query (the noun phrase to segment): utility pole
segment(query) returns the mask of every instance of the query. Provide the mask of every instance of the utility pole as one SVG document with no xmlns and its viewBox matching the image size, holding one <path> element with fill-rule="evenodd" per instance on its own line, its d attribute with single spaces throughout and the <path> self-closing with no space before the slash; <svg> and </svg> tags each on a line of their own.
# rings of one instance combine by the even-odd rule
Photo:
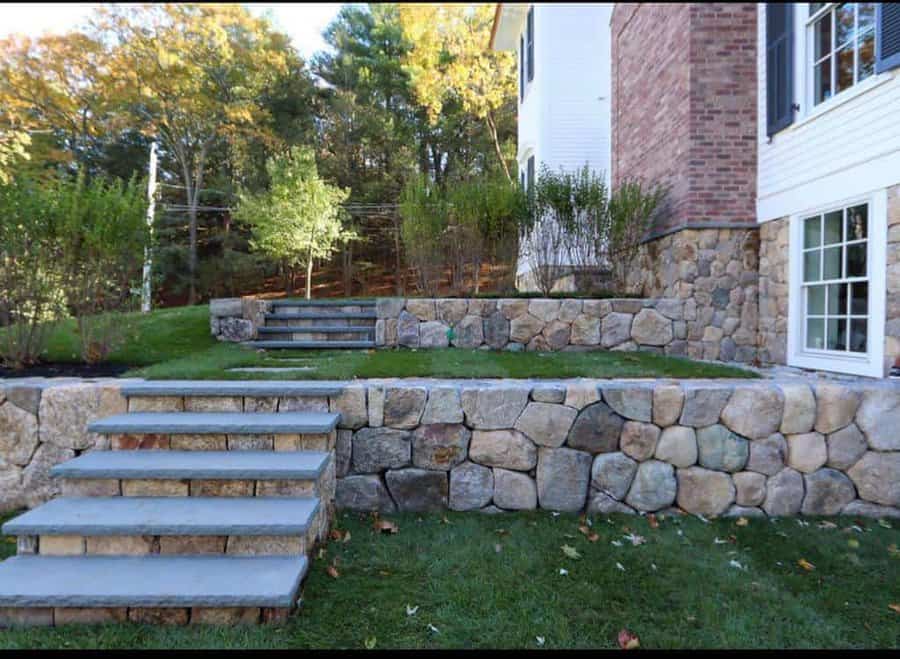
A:
<svg viewBox="0 0 900 659">
<path fill-rule="evenodd" d="M 153 236 L 153 227 L 155 207 L 156 182 L 157 172 L 157 142 L 151 142 L 148 184 L 148 206 L 146 220 L 148 228 L 148 242 L 145 248 L 142 281 L 141 312 L 146 313 L 151 312 L 151 274 L 152 258 L 151 247 Z"/>
</svg>

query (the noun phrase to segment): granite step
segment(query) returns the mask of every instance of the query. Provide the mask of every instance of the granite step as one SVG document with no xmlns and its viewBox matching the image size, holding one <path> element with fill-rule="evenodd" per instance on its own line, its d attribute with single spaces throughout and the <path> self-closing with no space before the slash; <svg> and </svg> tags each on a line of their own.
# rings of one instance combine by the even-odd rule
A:
<svg viewBox="0 0 900 659">
<path fill-rule="evenodd" d="M 25 555 L 10 558 L 0 564 L 0 607 L 217 607 L 293 607 L 296 602 L 301 582 L 308 569 L 308 559 L 304 556 L 172 556 L 154 555 L 134 557 L 128 556 L 45 556 Z"/>
<path fill-rule="evenodd" d="M 230 434 L 317 434 L 328 433 L 335 429 L 340 419 L 340 413 L 316 412 L 252 413 L 232 412 L 132 412 L 108 417 L 88 424 L 88 431 L 100 434 Z"/>
<path fill-rule="evenodd" d="M 65 497 L 52 500 L 5 523 L 2 528 L 3 534 L 21 536 L 71 535 L 87 536 L 292 536 L 303 535 L 309 530 L 320 507 L 318 498 L 307 498 L 131 497 Z"/>
<path fill-rule="evenodd" d="M 270 303 L 272 308 L 287 307 L 339 307 L 346 306 L 375 307 L 376 303 L 374 299 L 366 299 L 360 300 L 348 298 L 309 300 L 302 298 L 286 298 L 284 299 L 272 300 Z"/>
<path fill-rule="evenodd" d="M 267 326 L 258 328 L 258 334 L 301 334 L 305 333 L 342 334 L 347 334 L 358 333 L 369 334 L 374 331 L 374 326 L 345 326 L 323 325 L 301 326 Z"/>
<path fill-rule="evenodd" d="M 92 451 L 53 467 L 50 472 L 52 476 L 70 479 L 172 480 L 315 480 L 324 474 L 331 461 L 331 453 L 323 451 L 221 451 L 123 450 L 119 451 Z"/>
<path fill-rule="evenodd" d="M 210 380 L 206 381 L 190 380 L 168 380 L 166 381 L 149 381 L 125 383 L 120 388 L 121 394 L 126 397 L 188 396 L 251 397 L 297 397 L 336 396 L 342 392 L 346 383 L 335 381 L 273 381 L 258 380 L 232 381 Z"/>
<path fill-rule="evenodd" d="M 264 349 L 319 349 L 323 350 L 334 349 L 364 349 L 375 348 L 375 341 L 368 341 L 254 341 L 246 342 L 243 344 L 253 348 Z"/>
<path fill-rule="evenodd" d="M 348 320 L 352 319 L 357 320 L 366 319 L 377 320 L 377 314 L 373 311 L 344 312 L 340 311 L 328 310 L 326 307 L 325 310 L 312 312 L 273 312 L 265 315 L 265 321 L 274 320 L 280 321 L 287 320 L 330 320 L 343 319 Z"/>
</svg>

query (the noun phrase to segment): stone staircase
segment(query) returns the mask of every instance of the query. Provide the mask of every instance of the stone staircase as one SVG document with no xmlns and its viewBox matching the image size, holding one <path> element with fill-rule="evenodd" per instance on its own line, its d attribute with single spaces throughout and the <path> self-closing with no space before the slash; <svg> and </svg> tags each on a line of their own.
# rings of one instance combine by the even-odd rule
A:
<svg viewBox="0 0 900 659">
<path fill-rule="evenodd" d="M 268 349 L 363 349 L 375 347 L 375 327 L 376 317 L 374 300 L 307 300 L 285 299 L 272 301 L 272 312 L 265 314 L 265 325 L 258 328 L 259 339 L 246 343 L 252 347 Z"/>
<path fill-rule="evenodd" d="M 51 473 L 62 481 L 62 496 L 5 523 L 2 533 L 17 536 L 18 555 L 0 564 L 0 626 L 129 621 L 178 624 L 229 624 L 283 621 L 296 606 L 314 544 L 327 536 L 332 515 L 335 481 L 335 436 L 340 414 L 328 412 L 328 397 L 342 392 L 339 384 L 296 382 L 141 382 L 122 386 L 129 411 L 88 424 L 89 431 L 110 437 L 110 450 L 88 452 L 55 467 Z"/>
</svg>

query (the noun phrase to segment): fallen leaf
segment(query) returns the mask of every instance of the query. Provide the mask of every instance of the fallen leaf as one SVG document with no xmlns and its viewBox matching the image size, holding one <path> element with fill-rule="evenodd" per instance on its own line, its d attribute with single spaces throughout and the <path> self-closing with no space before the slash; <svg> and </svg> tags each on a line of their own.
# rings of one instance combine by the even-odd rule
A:
<svg viewBox="0 0 900 659">
<path fill-rule="evenodd" d="M 364 647 L 370 650 L 375 648 L 377 641 L 377 637 L 371 637 L 364 640 Z"/>
<path fill-rule="evenodd" d="M 900 549 L 896 544 L 892 543 L 892 544 L 888 546 L 888 553 L 893 556 L 896 557 L 900 557 Z"/>
<path fill-rule="evenodd" d="M 342 540 L 342 543 L 346 543 L 350 541 L 351 537 L 351 535 L 350 530 L 346 531 Z"/>
<path fill-rule="evenodd" d="M 568 570 L 564 569 L 565 568 L 560 568 L 559 570 L 559 574 L 563 576 L 565 576 L 569 574 Z"/>
<path fill-rule="evenodd" d="M 618 634 L 617 640 L 620 648 L 624 650 L 631 650 L 639 648 L 640 644 L 638 636 L 632 632 L 626 629 L 622 629 Z"/>
<path fill-rule="evenodd" d="M 501 553 L 502 549 L 502 545 L 498 543 L 494 547 L 495 553 Z"/>
<path fill-rule="evenodd" d="M 728 565 L 737 569 L 745 569 L 743 565 L 739 562 L 735 560 L 731 559 Z"/>
<path fill-rule="evenodd" d="M 324 547 L 320 547 L 317 556 L 318 559 L 322 559 L 324 558 L 326 554 L 326 550 Z"/>
<path fill-rule="evenodd" d="M 630 541 L 633 546 L 638 546 L 645 543 L 646 539 L 642 536 L 631 533 L 623 536 L 626 539 Z"/>
<path fill-rule="evenodd" d="M 338 570 L 337 569 L 334 565 L 329 565 L 326 569 L 327 574 L 333 578 L 337 579 L 340 575 Z"/>
<path fill-rule="evenodd" d="M 408 616 L 412 616 L 416 614 L 419 608 L 419 606 L 411 607 L 408 603 L 406 606 L 406 615 Z"/>
<path fill-rule="evenodd" d="M 651 513 L 647 517 L 648 523 L 651 528 L 656 529 L 659 527 L 659 523 L 657 519 L 656 515 Z"/>
<path fill-rule="evenodd" d="M 429 622 L 427 626 L 430 631 L 434 633 L 439 633 L 439 631 L 437 627 L 430 623 Z"/>
<path fill-rule="evenodd" d="M 590 528 L 585 525 L 581 525 L 577 528 L 579 532 L 586 536 L 590 534 Z"/>
<path fill-rule="evenodd" d="M 818 522 L 817 527 L 821 529 L 833 529 L 838 527 L 835 523 L 825 520 Z"/>
<path fill-rule="evenodd" d="M 888 520 L 881 518 L 878 519 L 878 524 L 884 528 L 891 529 L 892 527 L 891 523 Z"/>
<path fill-rule="evenodd" d="M 450 525 L 451 523 L 447 517 L 445 516 L 441 518 L 441 523 Z"/>
<path fill-rule="evenodd" d="M 561 549 L 565 556 L 570 559 L 577 560 L 581 558 L 581 556 L 574 547 L 567 545 L 562 545 Z"/>
<path fill-rule="evenodd" d="M 561 514 L 558 512 L 553 512 L 551 513 L 553 517 L 557 517 Z"/>
<path fill-rule="evenodd" d="M 498 535 L 509 535 L 509 531 L 504 528 L 500 528 L 495 531 Z"/>
<path fill-rule="evenodd" d="M 859 541 L 854 538 L 850 538 L 847 542 L 848 546 L 853 549 L 858 549 L 860 545 Z"/>
<path fill-rule="evenodd" d="M 740 517 L 736 520 L 735 524 L 740 527 L 744 527 L 748 525 L 750 521 L 746 518 L 744 517 Z"/>
<path fill-rule="evenodd" d="M 343 539 L 342 538 L 342 534 L 340 530 L 335 528 L 330 531 L 329 536 L 331 540 L 335 540 L 335 541 Z"/>
<path fill-rule="evenodd" d="M 625 567 L 621 564 L 622 563 L 616 562 L 616 566 L 619 570 L 624 571 L 625 571 Z"/>
<path fill-rule="evenodd" d="M 657 569 L 657 565 L 656 567 L 655 563 L 651 563 L 651 567 L 655 572 Z"/>
<path fill-rule="evenodd" d="M 893 603 L 888 605 L 888 607 L 896 613 L 900 614 L 900 603 Z"/>
<path fill-rule="evenodd" d="M 804 527 L 808 527 L 810 523 L 803 520 L 798 519 L 794 521 L 798 524 L 798 526 Z"/>
<path fill-rule="evenodd" d="M 541 636 L 536 636 L 535 639 L 537 643 L 538 646 L 543 646 L 545 642 L 545 638 Z"/>
<path fill-rule="evenodd" d="M 802 568 L 807 571 L 813 571 L 815 568 L 815 566 L 804 558 L 798 559 L 798 565 Z"/>
<path fill-rule="evenodd" d="M 596 533 L 591 533 L 587 538 L 589 542 L 593 543 L 597 542 L 600 538 L 600 536 Z"/>
<path fill-rule="evenodd" d="M 721 538 L 715 537 L 713 542 L 717 545 L 722 544 L 727 544 L 727 542 L 728 541 L 724 540 L 719 539 Z"/>
<path fill-rule="evenodd" d="M 396 534 L 399 530 L 397 524 L 389 520 L 377 519 L 373 525 L 374 530 L 381 533 Z"/>
<path fill-rule="evenodd" d="M 611 544 L 617 547 L 621 547 L 622 545 L 622 543 L 620 541 L 614 540 L 610 542 L 612 543 Z"/>
</svg>

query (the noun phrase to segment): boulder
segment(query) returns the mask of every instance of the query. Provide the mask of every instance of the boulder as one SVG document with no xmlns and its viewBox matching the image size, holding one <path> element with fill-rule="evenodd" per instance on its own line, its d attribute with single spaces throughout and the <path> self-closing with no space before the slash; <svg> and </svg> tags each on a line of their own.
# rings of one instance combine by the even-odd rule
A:
<svg viewBox="0 0 900 659">
<path fill-rule="evenodd" d="M 389 512 L 394 512 L 396 508 L 379 476 L 375 475 L 353 475 L 341 478 L 336 481 L 335 500 L 335 508 L 366 512 L 370 511 Z"/>
<path fill-rule="evenodd" d="M 406 311 L 413 316 L 418 321 L 433 321 L 437 319 L 435 304 L 434 300 L 429 298 L 423 299 L 409 298 L 406 302 Z M 402 313 L 400 317 L 402 323 Z"/>
<path fill-rule="evenodd" d="M 864 454 L 868 447 L 865 437 L 856 424 L 851 424 L 827 436 L 826 440 L 827 450 L 827 466 L 845 471 L 854 465 Z"/>
<path fill-rule="evenodd" d="M 507 320 L 511 320 L 527 313 L 529 300 L 520 298 L 513 298 L 511 299 L 500 299 L 497 306 L 498 310 Z"/>
<path fill-rule="evenodd" d="M 243 311 L 241 298 L 222 298 L 218 299 L 211 299 L 209 303 L 209 310 L 210 316 L 222 318 L 223 317 L 242 317 Z"/>
<path fill-rule="evenodd" d="M 787 454 L 787 443 L 784 437 L 779 433 L 774 433 L 769 437 L 762 440 L 755 440 L 750 443 L 749 456 L 746 469 L 769 476 L 779 473 L 785 466 Z"/>
<path fill-rule="evenodd" d="M 781 434 L 796 434 L 810 432 L 813 428 L 816 417 L 816 400 L 810 387 L 805 384 L 785 384 L 781 386 L 784 396 L 784 411 L 780 429 Z"/>
<path fill-rule="evenodd" d="M 354 434 L 352 441 L 351 463 L 353 472 L 360 473 L 378 473 L 386 469 L 399 468 L 409 464 L 411 457 L 411 433 L 405 431 L 386 428 L 363 428 Z"/>
<path fill-rule="evenodd" d="M 493 503 L 501 509 L 514 510 L 531 510 L 537 508 L 537 488 L 534 480 L 526 474 L 497 468 L 494 470 L 494 486 Z"/>
<path fill-rule="evenodd" d="M 559 385 L 538 385 L 533 388 L 531 394 L 531 399 L 536 402 L 549 403 L 557 403 L 561 404 L 565 401 L 566 395 L 566 387 Z"/>
<path fill-rule="evenodd" d="M 359 429 L 368 423 L 368 414 L 366 401 L 367 397 L 366 387 L 362 385 L 346 385 L 338 395 L 330 398 L 328 409 L 332 412 L 339 412 L 341 416 L 339 427 L 344 428 Z"/>
<path fill-rule="evenodd" d="M 589 496 L 587 508 L 587 513 L 590 515 L 602 514 L 606 515 L 614 513 L 633 514 L 635 513 L 634 509 L 600 491 L 593 491 Z"/>
<path fill-rule="evenodd" d="M 391 496 L 396 503 L 399 511 L 422 512 L 443 510 L 447 507 L 448 499 L 448 476 L 446 472 L 409 468 L 398 470 L 390 470 L 385 473 L 385 480 Z"/>
<path fill-rule="evenodd" d="M 868 501 L 888 506 L 900 506 L 900 452 L 879 452 L 869 451 L 847 472 L 858 490 L 859 497 Z"/>
<path fill-rule="evenodd" d="M 438 386 L 430 389 L 428 393 L 428 397 L 421 420 L 421 424 L 448 423 L 461 423 L 465 420 L 461 404 L 459 388 L 450 386 Z"/>
<path fill-rule="evenodd" d="M 541 446 L 552 447 L 562 447 L 578 412 L 572 408 L 563 405 L 530 401 L 515 423 L 515 429 L 527 435 L 532 441 Z"/>
<path fill-rule="evenodd" d="M 27 465 L 39 444 L 37 416 L 8 401 L 0 406 L 0 461 L 20 466 Z"/>
<path fill-rule="evenodd" d="M 815 395 L 817 402 L 817 408 L 816 419 L 814 427 L 817 432 L 828 434 L 846 426 L 852 422 L 860 404 L 859 393 L 843 385 L 834 383 L 823 383 L 817 385 L 815 389 Z"/>
<path fill-rule="evenodd" d="M 679 507 L 689 513 L 710 516 L 715 516 L 723 514 L 735 500 L 735 487 L 730 476 L 722 472 L 709 470 L 699 467 L 691 467 L 677 470 L 677 502 Z"/>
<path fill-rule="evenodd" d="M 512 428 L 528 402 L 529 388 L 511 386 L 507 387 L 490 386 L 482 388 L 464 388 L 461 395 L 461 401 L 467 424 L 470 428 L 487 430 L 492 429 Z"/>
<path fill-rule="evenodd" d="M 453 468 L 450 473 L 449 496 L 449 507 L 453 510 L 462 511 L 479 509 L 488 505 L 492 501 L 494 486 L 494 477 L 491 469 L 471 462 L 465 462 Z"/>
<path fill-rule="evenodd" d="M 542 335 L 546 342 L 548 349 L 554 351 L 560 351 L 570 343 L 570 337 L 571 333 L 570 324 L 556 320 L 551 322 L 543 328 Z"/>
<path fill-rule="evenodd" d="M 423 412 L 427 396 L 427 390 L 423 387 L 402 386 L 386 388 L 383 409 L 383 422 L 385 426 L 402 429 L 412 429 L 418 425 Z"/>
<path fill-rule="evenodd" d="M 602 391 L 603 399 L 616 413 L 625 418 L 639 421 L 650 422 L 652 418 L 652 403 L 653 391 L 649 387 L 630 385 L 626 386 L 603 386 Z"/>
<path fill-rule="evenodd" d="M 653 512 L 669 506 L 675 501 L 677 486 L 674 469 L 671 465 L 655 460 L 649 460 L 639 465 L 634 479 L 625 500 L 629 506 L 647 512 Z"/>
<path fill-rule="evenodd" d="M 468 300 L 468 314 L 471 315 L 486 318 L 497 310 L 497 300 L 473 298 Z"/>
<path fill-rule="evenodd" d="M 560 306 L 557 318 L 564 323 L 569 324 L 575 320 L 582 311 L 583 305 L 582 300 L 569 298 L 562 300 Z"/>
<path fill-rule="evenodd" d="M 665 346 L 673 340 L 673 332 L 672 321 L 653 309 L 646 308 L 639 311 L 634 318 L 631 328 L 631 337 L 638 345 Z"/>
<path fill-rule="evenodd" d="M 419 347 L 424 349 L 445 348 L 449 346 L 449 339 L 448 337 L 449 327 L 440 321 L 427 321 L 420 324 L 419 329 Z"/>
<path fill-rule="evenodd" d="M 218 339 L 230 342 L 240 342 L 249 341 L 256 338 L 256 329 L 251 320 L 240 318 L 227 317 L 219 319 L 219 330 Z"/>
<path fill-rule="evenodd" d="M 82 450 L 101 445 L 105 439 L 86 430 L 90 422 L 105 416 L 125 412 L 125 401 L 116 390 L 109 391 L 110 395 L 104 396 L 102 391 L 95 383 L 73 383 L 45 388 L 41 398 L 39 412 L 39 441 L 54 444 L 62 448 Z"/>
<path fill-rule="evenodd" d="M 337 478 L 342 478 L 348 475 L 350 470 L 352 455 L 352 442 L 353 432 L 348 429 L 342 429 L 337 431 L 335 446 L 335 469 Z M 235 442 L 233 437 L 228 442 L 229 449 L 234 451 Z M 254 445 L 246 450 L 258 450 L 257 446 Z"/>
<path fill-rule="evenodd" d="M 691 386 L 685 388 L 685 396 L 683 410 L 679 421 L 680 425 L 689 426 L 699 428 L 712 425 L 718 423 L 722 411 L 731 395 L 731 388 L 716 386 Z"/>
<path fill-rule="evenodd" d="M 480 316 L 471 315 L 467 315 L 458 322 L 454 328 L 454 334 L 452 344 L 457 347 L 466 348 L 476 348 L 484 343 L 483 320 Z"/>
<path fill-rule="evenodd" d="M 38 415 L 41 395 L 44 387 L 40 384 L 7 384 L 5 391 L 5 399 L 21 409 L 34 415 Z M 3 403 L 3 394 L 0 392 L 0 403 Z"/>
<path fill-rule="evenodd" d="M 486 317 L 483 322 L 483 326 L 484 342 L 493 349 L 501 349 L 509 342 L 510 322 L 501 312 L 497 311 Z"/>
<path fill-rule="evenodd" d="M 724 425 L 739 435 L 753 439 L 759 439 L 767 437 L 778 430 L 781 426 L 784 409 L 784 395 L 779 388 L 772 386 L 743 386 L 735 389 L 728 402 L 721 412 L 721 420 Z"/>
<path fill-rule="evenodd" d="M 625 420 L 603 402 L 597 402 L 584 408 L 577 416 L 571 428 L 566 442 L 569 447 L 587 451 L 593 454 L 617 451 L 619 446 L 619 439 Z"/>
<path fill-rule="evenodd" d="M 749 507 L 737 505 L 732 505 L 721 517 L 765 517 L 765 513 L 758 507 Z"/>
<path fill-rule="evenodd" d="M 373 428 L 383 426 L 383 422 L 385 389 L 382 385 L 373 385 L 368 388 L 368 425 Z"/>
<path fill-rule="evenodd" d="M 667 384 L 658 385 L 653 389 L 652 402 L 652 422 L 658 426 L 663 427 L 673 425 L 677 422 L 681 414 L 684 402 L 684 392 L 680 386 L 676 384 L 670 385 Z"/>
<path fill-rule="evenodd" d="M 591 483 L 594 488 L 616 499 L 620 500 L 625 497 L 630 487 L 638 468 L 638 463 L 621 452 L 600 454 L 594 457 L 591 469 Z"/>
<path fill-rule="evenodd" d="M 589 299 L 584 301 L 581 309 L 586 315 L 600 318 L 604 317 L 613 311 L 611 302 L 606 299 Z"/>
<path fill-rule="evenodd" d="M 474 430 L 472 435 L 469 447 L 469 459 L 483 465 L 521 471 L 527 471 L 533 468 L 537 462 L 537 448 L 526 436 L 516 430 L 500 430 L 488 431 Z"/>
<path fill-rule="evenodd" d="M 590 346 L 599 345 L 601 337 L 601 319 L 582 314 L 577 317 L 571 324 L 571 329 L 570 342 L 573 345 Z"/>
<path fill-rule="evenodd" d="M 375 311 L 378 319 L 383 319 L 398 318 L 406 303 L 406 299 L 401 297 L 381 297 L 376 299 Z"/>
<path fill-rule="evenodd" d="M 805 493 L 802 504 L 801 511 L 803 515 L 837 515 L 852 501 L 856 498 L 856 490 L 851 480 L 844 474 L 834 469 L 824 468 L 804 476 L 805 486 Z"/>
<path fill-rule="evenodd" d="M 875 518 L 895 518 L 900 519 L 900 508 L 878 505 L 857 499 L 849 503 L 843 510 L 841 514 L 849 516 L 859 516 Z"/>
<path fill-rule="evenodd" d="M 437 299 L 436 303 L 437 319 L 450 326 L 454 326 L 462 320 L 466 316 L 468 309 L 468 299 Z"/>
<path fill-rule="evenodd" d="M 60 480 L 50 477 L 51 468 L 75 457 L 75 452 L 71 449 L 48 443 L 43 443 L 37 449 L 31 459 L 30 463 L 22 470 L 22 492 L 25 505 L 30 508 L 47 501 L 60 493 Z"/>
<path fill-rule="evenodd" d="M 621 432 L 620 445 L 623 452 L 630 457 L 638 461 L 647 460 L 653 456 L 660 436 L 660 429 L 652 424 L 633 421 L 626 421 Z"/>
<path fill-rule="evenodd" d="M 733 474 L 733 479 L 736 490 L 736 501 L 738 505 L 745 506 L 758 506 L 762 504 L 765 498 L 766 492 L 766 477 L 764 474 L 748 471 Z"/>
<path fill-rule="evenodd" d="M 654 455 L 657 459 L 682 468 L 688 467 L 697 463 L 698 453 L 696 435 L 694 428 L 682 426 L 671 426 L 663 429 L 657 443 Z"/>
<path fill-rule="evenodd" d="M 601 325 L 601 346 L 608 348 L 630 341 L 633 316 L 630 314 L 611 312 L 603 317 Z"/>
<path fill-rule="evenodd" d="M 413 348 L 419 348 L 419 322 L 418 317 L 405 310 L 400 313 L 397 324 L 397 342 L 399 346 Z"/>
<path fill-rule="evenodd" d="M 714 425 L 697 430 L 698 458 L 701 466 L 714 470 L 732 472 L 740 471 L 746 465 L 749 455 L 749 442 L 721 425 Z"/>
<path fill-rule="evenodd" d="M 525 314 L 514 318 L 510 322 L 510 339 L 515 342 L 524 343 L 528 343 L 533 337 L 541 332 L 544 326 L 544 322 L 529 314 Z"/>
<path fill-rule="evenodd" d="M 545 323 L 549 323 L 558 319 L 561 304 L 561 300 L 555 299 L 540 298 L 530 300 L 528 308 L 528 313 L 537 318 Z"/>
<path fill-rule="evenodd" d="M 466 459 L 471 433 L 466 427 L 460 424 L 439 423 L 418 426 L 413 433 L 412 442 L 412 462 L 415 467 L 426 469 L 448 471 Z"/>
<path fill-rule="evenodd" d="M 862 396 L 862 400 L 856 415 L 856 424 L 863 431 L 871 448 L 880 451 L 900 451 L 900 390 L 894 387 L 867 390 Z"/>
<path fill-rule="evenodd" d="M 591 464 L 591 456 L 587 453 L 566 448 L 539 448 L 536 474 L 538 498 L 541 507 L 548 510 L 575 512 L 584 509 L 590 480 Z"/>
<path fill-rule="evenodd" d="M 827 460 L 827 447 L 824 436 L 816 431 L 797 435 L 791 435 L 787 437 L 788 450 L 787 455 L 787 462 L 789 466 L 803 473 L 812 473 L 824 465 Z"/>
<path fill-rule="evenodd" d="M 579 382 L 566 385 L 565 405 L 580 410 L 591 404 L 601 400 L 600 390 L 595 382 Z"/>
<path fill-rule="evenodd" d="M 777 474 L 767 479 L 766 496 L 762 506 L 764 511 L 771 516 L 789 516 L 797 514 L 801 508 L 804 492 L 803 478 L 800 473 L 790 468 L 786 468 Z"/>
</svg>

